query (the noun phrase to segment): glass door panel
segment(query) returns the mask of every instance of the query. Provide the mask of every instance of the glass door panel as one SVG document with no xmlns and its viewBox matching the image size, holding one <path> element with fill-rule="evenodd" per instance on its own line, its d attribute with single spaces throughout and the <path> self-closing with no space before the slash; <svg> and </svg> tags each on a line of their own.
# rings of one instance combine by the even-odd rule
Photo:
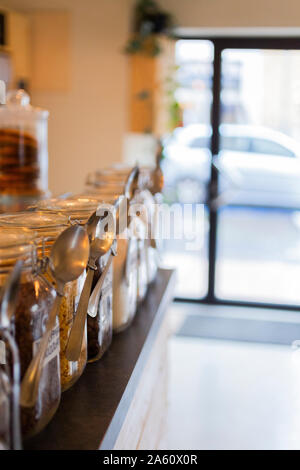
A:
<svg viewBox="0 0 300 470">
<path fill-rule="evenodd" d="M 279 304 L 300 304 L 300 291 L 298 284 L 300 249 L 300 131 L 300 50 L 226 49 L 222 53 L 221 124 L 219 129 L 220 143 L 220 152 L 217 159 L 217 165 L 220 171 L 219 188 L 224 206 L 218 211 L 217 252 L 215 294 L 221 299 Z"/>
<path fill-rule="evenodd" d="M 182 237 L 172 237 L 164 242 L 163 259 L 164 265 L 176 267 L 178 279 L 176 296 L 186 298 L 202 298 L 207 294 L 208 278 L 208 210 L 202 206 L 206 202 L 211 168 L 211 112 L 214 47 L 212 41 L 202 40 L 179 40 L 176 44 L 176 61 L 175 84 L 171 82 L 171 110 L 181 110 L 181 119 L 180 126 L 169 136 L 165 140 L 164 153 L 165 157 L 162 163 L 165 180 L 164 199 L 170 208 L 177 207 L 174 212 L 183 214 L 176 217 L 176 231 L 183 233 Z M 193 236 L 200 238 L 191 244 Z"/>
</svg>

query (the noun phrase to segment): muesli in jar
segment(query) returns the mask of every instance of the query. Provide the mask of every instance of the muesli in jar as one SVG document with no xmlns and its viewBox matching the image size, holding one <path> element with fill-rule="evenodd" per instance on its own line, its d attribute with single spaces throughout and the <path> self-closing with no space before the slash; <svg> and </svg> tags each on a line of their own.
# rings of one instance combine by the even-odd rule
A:
<svg viewBox="0 0 300 470">
<path fill-rule="evenodd" d="M 38 251 L 39 260 L 43 269 L 43 276 L 52 284 L 53 279 L 47 268 L 47 260 L 52 246 L 59 234 L 69 226 L 69 218 L 66 214 L 60 213 L 52 213 L 49 211 L 29 211 L 20 213 L 0 216 L 0 226 L 19 228 L 26 228 L 34 230 L 37 234 L 36 242 Z M 64 289 L 64 296 L 61 303 L 59 314 L 60 340 L 60 357 L 61 379 L 61 388 L 63 392 L 72 385 L 79 378 L 83 371 L 86 364 L 87 354 L 86 334 L 85 334 L 81 353 L 78 361 L 68 361 L 65 356 L 64 352 L 67 344 L 69 331 L 73 321 L 74 312 L 76 308 L 81 291 L 85 276 L 83 274 L 80 278 L 67 284 Z"/>
<path fill-rule="evenodd" d="M 85 329 L 81 350 L 78 360 L 74 361 L 70 361 L 66 356 L 66 350 L 70 333 L 72 328 L 77 308 L 86 277 L 85 270 L 77 280 L 67 283 L 64 288 L 64 296 L 61 303 L 59 313 L 60 335 L 60 355 L 61 377 L 61 383 L 62 391 L 69 389 L 79 378 L 82 374 L 86 365 L 87 359 L 87 329 Z M 39 206 L 43 213 L 52 214 L 54 220 L 59 216 L 63 216 L 72 223 L 78 223 L 84 225 L 94 209 L 96 201 L 92 201 L 82 200 L 78 201 L 67 199 L 58 199 L 43 200 Z M 51 276 L 48 270 L 46 274 L 51 281 Z"/>
<path fill-rule="evenodd" d="M 0 286 L 4 285 L 9 271 L 18 259 L 23 259 L 23 267 L 20 286 L 15 314 L 12 320 L 15 340 L 19 349 L 22 380 L 29 365 L 37 350 L 42 337 L 45 331 L 49 313 L 52 307 L 55 297 L 54 289 L 47 281 L 40 276 L 36 253 L 35 242 L 37 236 L 35 232 L 24 229 L 11 229 L 0 227 Z M 35 434 L 42 430 L 51 419 L 59 405 L 61 393 L 60 380 L 59 345 L 59 326 L 58 321 L 52 331 L 51 338 L 48 345 L 39 384 L 36 403 L 31 407 L 21 407 L 21 423 L 23 436 L 27 437 Z"/>
<path fill-rule="evenodd" d="M 85 328 L 81 349 L 79 357 L 77 361 L 72 361 L 68 360 L 65 353 L 68 342 L 69 335 L 72 327 L 79 300 L 85 279 L 85 271 L 77 280 L 67 283 L 64 289 L 64 296 L 62 300 L 59 312 L 60 334 L 60 346 L 61 376 L 62 391 L 65 391 L 71 387 L 77 381 L 84 371 L 87 361 L 87 334 L 86 325 Z"/>
<path fill-rule="evenodd" d="M 97 213 L 100 219 L 97 225 L 97 237 L 95 233 L 93 239 L 98 237 L 97 246 L 107 252 L 101 255 L 96 259 L 90 298 L 87 308 L 89 314 L 87 318 L 88 340 L 88 362 L 93 362 L 100 359 L 110 346 L 112 339 L 112 305 L 113 301 L 112 282 L 112 258 L 115 254 L 116 215 L 122 198 L 118 197 L 103 198 L 101 195 L 97 200 Z M 71 196 L 75 199 L 87 199 L 91 196 L 84 194 Z"/>
</svg>

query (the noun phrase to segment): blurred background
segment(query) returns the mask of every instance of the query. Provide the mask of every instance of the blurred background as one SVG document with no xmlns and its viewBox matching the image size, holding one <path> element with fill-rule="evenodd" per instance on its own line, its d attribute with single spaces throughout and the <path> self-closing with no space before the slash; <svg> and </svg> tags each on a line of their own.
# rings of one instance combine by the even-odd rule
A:
<svg viewBox="0 0 300 470">
<path fill-rule="evenodd" d="M 176 334 L 170 344 L 171 369 L 169 443 L 163 443 L 171 448 L 218 448 L 299 448 L 300 429 L 293 417 L 299 408 L 298 389 L 299 362 L 291 362 L 290 344 L 300 336 L 298 313 L 300 302 L 299 276 L 300 236 L 300 6 L 298 0 L 213 0 L 160 0 L 153 8 L 153 2 L 129 0 L 0 0 L 0 79 L 5 81 L 8 89 L 20 87 L 29 91 L 33 104 L 49 110 L 49 187 L 53 194 L 80 190 L 83 186 L 83 174 L 119 161 L 148 163 L 152 161 L 156 137 L 162 138 L 164 158 L 162 164 L 165 177 L 164 199 L 167 204 L 191 204 L 194 211 L 197 204 L 204 204 L 204 216 L 196 229 L 204 234 L 201 248 L 186 250 L 185 240 L 167 240 L 164 245 L 163 264 L 177 267 L 176 303 L 172 308 L 172 323 Z M 182 423 L 187 439 L 178 439 L 178 422 Z M 147 3 L 157 14 L 147 17 Z M 226 423 L 233 421 L 230 435 Z"/>
</svg>

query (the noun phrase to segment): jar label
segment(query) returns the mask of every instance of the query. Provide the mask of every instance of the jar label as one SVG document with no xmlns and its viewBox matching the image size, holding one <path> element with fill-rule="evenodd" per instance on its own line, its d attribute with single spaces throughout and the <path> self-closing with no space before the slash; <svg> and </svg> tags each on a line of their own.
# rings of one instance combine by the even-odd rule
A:
<svg viewBox="0 0 300 470">
<path fill-rule="evenodd" d="M 0 340 L 0 365 L 2 365 L 6 364 L 6 346 L 4 341 L 2 340 Z"/>
<path fill-rule="evenodd" d="M 137 268 L 139 261 L 139 254 L 138 249 L 134 249 L 128 254 L 129 258 L 129 269 L 132 270 L 137 269 Z"/>
<path fill-rule="evenodd" d="M 44 360 L 43 367 L 45 367 L 51 360 L 59 355 L 60 347 L 60 333 L 59 326 L 58 321 L 53 329 L 50 336 L 49 341 L 45 355 Z M 40 338 L 33 343 L 33 357 L 36 354 L 41 340 L 41 338 Z"/>
<path fill-rule="evenodd" d="M 129 275 L 127 291 L 127 306 L 129 314 L 129 317 L 132 317 L 135 313 L 137 305 L 137 291 L 138 283 L 137 274 L 137 270 L 132 270 Z"/>
<path fill-rule="evenodd" d="M 7 374 L 4 372 L 0 370 L 0 405 L 3 411 L 5 409 L 9 406 L 9 396 L 11 392 L 11 387 L 10 380 Z M 3 417 L 0 411 L 0 415 L 3 419 Z"/>
<path fill-rule="evenodd" d="M 103 285 L 101 291 L 101 297 L 102 299 L 106 296 L 110 294 L 111 291 L 112 293 L 112 266 L 111 266 L 108 271 L 104 280 Z"/>
<path fill-rule="evenodd" d="M 112 326 L 112 266 L 108 272 L 102 289 L 101 291 L 101 295 L 99 307 L 100 331 L 99 330 L 98 340 L 101 347 L 106 341 L 107 334 L 109 336 Z"/>
<path fill-rule="evenodd" d="M 139 255 L 138 251 L 138 242 L 137 240 L 133 238 L 129 240 L 127 252 L 127 256 L 125 268 L 126 279 L 128 284 L 129 284 L 129 278 L 131 274 L 132 273 L 138 269 L 138 265 L 139 259 L 138 260 Z"/>
</svg>

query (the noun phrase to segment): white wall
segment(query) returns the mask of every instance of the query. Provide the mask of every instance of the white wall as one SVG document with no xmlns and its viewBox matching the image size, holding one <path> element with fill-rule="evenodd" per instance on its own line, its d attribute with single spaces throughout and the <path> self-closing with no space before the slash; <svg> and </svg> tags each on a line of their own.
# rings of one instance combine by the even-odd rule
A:
<svg viewBox="0 0 300 470">
<path fill-rule="evenodd" d="M 160 0 L 160 5 L 169 11 L 173 12 L 180 26 L 189 27 L 265 27 L 271 27 L 300 26 L 300 4 L 299 0 Z"/>
<path fill-rule="evenodd" d="M 69 90 L 65 92 L 33 91 L 32 96 L 33 103 L 50 110 L 49 131 L 49 187 L 55 193 L 81 190 L 87 173 L 101 166 L 106 166 L 111 162 L 121 160 L 123 136 L 127 127 L 127 58 L 121 52 L 128 35 L 129 23 L 129 2 L 125 0 L 10 0 L 6 0 L 2 5 L 27 12 L 32 8 L 41 9 L 65 9 L 71 12 L 71 55 L 70 59 L 71 79 Z"/>
<path fill-rule="evenodd" d="M 71 83 L 69 92 L 49 92 L 33 91 L 33 102 L 50 110 L 49 133 L 49 185 L 52 192 L 76 191 L 81 189 L 86 173 L 100 166 L 104 166 L 121 158 L 123 138 L 127 128 L 127 58 L 120 52 L 128 36 L 130 17 L 130 7 L 134 4 L 134 0 L 2 0 L 1 4 L 8 7 L 28 11 L 32 8 L 41 9 L 68 9 L 71 14 Z M 159 0 L 161 6 L 173 12 L 180 26 L 189 27 L 215 27 L 296 26 L 300 25 L 300 0 Z"/>
</svg>

